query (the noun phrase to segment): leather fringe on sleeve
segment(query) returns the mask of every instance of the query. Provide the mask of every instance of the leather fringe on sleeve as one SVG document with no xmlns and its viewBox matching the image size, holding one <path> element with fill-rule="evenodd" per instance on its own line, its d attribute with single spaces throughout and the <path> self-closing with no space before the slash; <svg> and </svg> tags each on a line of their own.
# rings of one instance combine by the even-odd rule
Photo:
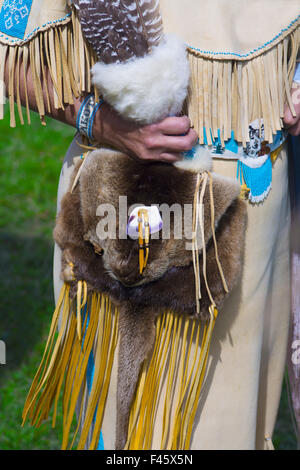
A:
<svg viewBox="0 0 300 470">
<path fill-rule="evenodd" d="M 42 124 L 45 124 L 45 115 L 51 112 L 50 105 L 49 91 L 45 73 L 47 67 L 51 76 L 50 85 L 53 89 L 54 105 L 55 109 L 64 109 L 65 104 L 73 104 L 73 99 L 83 93 L 91 91 L 90 67 L 96 62 L 96 56 L 83 37 L 80 24 L 76 13 L 73 11 L 66 22 L 58 23 L 54 26 L 40 31 L 28 41 L 14 45 L 0 43 L 0 83 L 4 81 L 4 71 L 6 59 L 8 61 L 9 75 L 7 95 L 9 100 L 10 122 L 11 127 L 16 127 L 15 102 L 21 125 L 25 120 L 21 104 L 20 93 L 20 77 L 25 77 L 25 106 L 27 120 L 30 124 L 30 117 L 28 95 L 28 80 L 32 80 L 35 97 Z M 4 115 L 4 105 L 5 99 L 3 95 L 0 99 L 0 120 Z M 5 93 L 4 86 L 0 93 Z M 46 92 L 43 93 L 43 86 Z"/>
</svg>

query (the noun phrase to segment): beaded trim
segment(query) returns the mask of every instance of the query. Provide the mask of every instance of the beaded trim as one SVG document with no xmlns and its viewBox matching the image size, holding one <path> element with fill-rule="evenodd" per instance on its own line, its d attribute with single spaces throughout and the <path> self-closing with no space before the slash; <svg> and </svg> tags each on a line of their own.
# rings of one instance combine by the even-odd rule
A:
<svg viewBox="0 0 300 470">
<path fill-rule="evenodd" d="M 84 135 L 90 139 L 88 140 L 93 140 L 92 130 L 94 118 L 97 111 L 103 102 L 103 100 L 99 100 L 99 102 L 95 104 L 95 97 L 93 94 L 89 94 L 84 100 L 81 105 L 76 119 L 76 127 L 80 134 Z"/>
<path fill-rule="evenodd" d="M 285 28 L 284 28 L 273 38 L 257 48 L 254 49 L 247 53 L 241 54 L 240 53 L 220 51 L 219 52 L 211 51 L 206 51 L 196 47 L 186 44 L 186 47 L 190 50 L 200 54 L 206 55 L 221 56 L 234 56 L 241 59 L 247 58 L 251 56 L 260 52 L 269 46 L 273 45 L 284 33 L 289 32 L 292 27 L 296 25 L 300 18 L 300 14 Z"/>
<path fill-rule="evenodd" d="M 61 18 L 56 20 L 50 21 L 36 28 L 35 28 L 22 39 L 13 39 L 5 34 L 1 33 L 0 35 L 0 39 L 2 38 L 15 44 L 21 44 L 25 42 L 40 31 L 43 30 L 47 27 L 55 26 L 55 25 L 64 23 L 65 22 L 71 18 L 72 13 L 68 13 L 68 14 Z"/>
</svg>

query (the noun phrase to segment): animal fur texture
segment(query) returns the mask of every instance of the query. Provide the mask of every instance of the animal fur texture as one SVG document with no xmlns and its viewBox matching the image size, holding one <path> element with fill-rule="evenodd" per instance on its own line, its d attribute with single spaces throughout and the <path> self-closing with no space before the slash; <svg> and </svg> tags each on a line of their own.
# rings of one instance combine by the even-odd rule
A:
<svg viewBox="0 0 300 470">
<path fill-rule="evenodd" d="M 194 153 L 192 158 L 184 158 L 173 163 L 174 166 L 182 170 L 186 170 L 191 171 L 196 173 L 204 171 L 211 171 L 212 167 L 212 157 L 210 151 L 206 149 L 201 145 L 197 144 L 194 148 Z"/>
<path fill-rule="evenodd" d="M 170 239 L 151 239 L 149 259 L 143 275 L 139 274 L 138 255 L 138 242 L 129 238 L 99 239 L 97 226 L 101 218 L 96 209 L 110 203 L 116 210 L 116 228 L 120 230 L 119 196 L 126 196 L 128 207 L 137 203 L 146 205 L 157 204 L 177 205 L 192 204 L 197 176 L 194 172 L 186 171 L 165 163 L 142 164 L 117 151 L 103 148 L 89 153 L 81 170 L 79 182 L 73 191 L 66 193 L 62 201 L 54 233 L 55 239 L 62 250 L 62 279 L 70 283 L 75 294 L 77 280 L 86 280 L 89 291 L 98 291 L 109 295 L 120 311 L 119 330 L 120 335 L 117 404 L 117 437 L 116 448 L 122 449 L 125 444 L 130 408 L 142 363 L 151 350 L 155 339 L 155 318 L 166 309 L 193 317 L 197 316 L 195 300 L 195 284 L 192 260 L 192 251 L 186 249 L 187 238 L 175 239 L 176 221 L 171 220 Z M 236 181 L 213 173 L 213 187 L 216 234 L 219 256 L 228 287 L 230 292 L 239 277 L 246 221 L 245 203 L 239 197 L 240 188 Z M 216 262 L 212 235 L 209 192 L 207 187 L 204 197 L 204 223 L 207 260 L 207 280 L 218 309 L 220 309 L 226 296 Z M 207 319 L 210 302 L 207 292 L 202 288 L 200 318 Z M 73 180 L 82 162 L 79 161 L 74 171 Z M 202 266 L 202 253 L 200 249 L 200 266 Z M 200 285 L 204 286 L 203 274 Z M 70 269 L 70 261 L 75 266 Z"/>
<path fill-rule="evenodd" d="M 166 36 L 159 46 L 153 48 L 152 53 L 140 58 L 134 58 L 123 63 L 106 64 L 102 62 L 96 63 L 92 69 L 92 76 L 93 82 L 99 90 L 105 101 L 109 103 L 117 112 L 125 118 L 144 124 L 156 123 L 169 115 L 176 115 L 181 112 L 188 90 L 190 71 L 184 43 L 174 36 Z"/>
<path fill-rule="evenodd" d="M 82 30 L 85 37 L 97 54 L 99 60 L 91 69 L 93 82 L 106 102 L 125 118 L 143 124 L 155 123 L 169 115 L 175 115 L 181 112 L 184 101 L 186 99 L 189 81 L 189 66 L 185 43 L 172 36 L 164 36 L 158 0 L 81 0 L 74 0 L 74 4 L 77 9 Z"/>
</svg>

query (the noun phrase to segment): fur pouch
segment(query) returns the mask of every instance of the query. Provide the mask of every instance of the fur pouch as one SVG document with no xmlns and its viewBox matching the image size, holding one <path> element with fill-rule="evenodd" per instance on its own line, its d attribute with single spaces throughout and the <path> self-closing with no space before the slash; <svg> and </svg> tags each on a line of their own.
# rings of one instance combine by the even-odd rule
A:
<svg viewBox="0 0 300 470">
<path fill-rule="evenodd" d="M 236 181 L 209 172 L 197 173 L 161 163 L 142 164 L 115 150 L 102 148 L 87 154 L 86 159 L 77 163 L 69 191 L 64 195 L 53 236 L 62 250 L 62 267 L 61 276 L 64 282 L 64 296 L 57 307 L 57 313 L 61 309 L 66 319 L 62 327 L 65 331 L 52 351 L 61 367 L 59 377 L 66 376 L 65 401 L 74 403 L 68 396 L 77 379 L 73 401 L 79 396 L 79 389 L 84 386 L 86 364 L 83 356 L 79 375 L 80 343 L 89 353 L 96 338 L 102 342 L 95 354 L 98 375 L 94 379 L 78 448 L 84 448 L 90 427 L 94 430 L 90 448 L 96 448 L 101 426 L 107 393 L 117 333 L 119 338 L 117 409 L 117 449 L 146 448 L 151 445 L 151 432 L 145 431 L 141 442 L 138 432 L 139 421 L 147 416 L 147 403 L 143 404 L 143 391 L 148 379 L 152 383 L 159 367 L 158 362 L 155 370 L 151 361 L 159 349 L 159 338 L 178 322 L 183 322 L 177 334 L 182 335 L 184 321 L 206 325 L 202 345 L 205 351 L 197 377 L 199 392 L 203 378 L 200 373 L 204 371 L 213 324 L 227 294 L 231 291 L 239 276 L 246 221 L 245 203 L 239 198 L 240 188 Z M 143 272 L 139 268 L 139 242 L 125 235 L 129 208 L 136 204 L 146 206 L 157 205 L 162 217 L 162 229 L 151 237 L 147 262 Z M 30 392 L 24 414 L 30 413 L 33 423 L 39 419 L 34 409 L 42 409 L 43 398 L 38 396 L 53 372 L 50 364 L 48 372 L 37 374 L 35 386 Z M 164 431 L 164 448 L 189 448 L 189 425 L 182 439 L 170 415 L 170 423 Z M 197 399 L 197 393 L 190 390 L 190 395 L 181 398 L 190 411 L 186 413 L 190 422 Z M 63 365 L 61 357 L 76 346 L 77 356 Z M 65 425 L 63 448 L 67 447 L 71 425 Z M 71 421 L 74 408 L 69 403 L 66 413 L 65 424 Z M 60 380 L 51 384 L 57 395 Z M 184 410 L 177 417 L 183 423 Z M 152 423 L 155 419 L 150 411 L 149 419 Z M 92 419 L 98 409 L 96 422 Z M 153 401 L 157 392 L 153 390 Z M 71 362 L 74 370 L 70 372 Z"/>
</svg>

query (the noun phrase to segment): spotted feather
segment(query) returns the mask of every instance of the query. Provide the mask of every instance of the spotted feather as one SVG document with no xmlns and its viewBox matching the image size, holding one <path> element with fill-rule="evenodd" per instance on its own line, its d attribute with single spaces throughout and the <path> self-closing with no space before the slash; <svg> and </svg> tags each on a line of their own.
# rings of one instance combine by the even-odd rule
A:
<svg viewBox="0 0 300 470">
<path fill-rule="evenodd" d="M 162 21 L 159 9 L 159 0 L 74 0 L 73 2 L 78 11 L 83 33 L 101 61 L 108 63 L 121 62 L 136 57 L 142 57 L 150 51 L 152 47 L 158 45 L 162 37 L 163 33 Z"/>
</svg>

